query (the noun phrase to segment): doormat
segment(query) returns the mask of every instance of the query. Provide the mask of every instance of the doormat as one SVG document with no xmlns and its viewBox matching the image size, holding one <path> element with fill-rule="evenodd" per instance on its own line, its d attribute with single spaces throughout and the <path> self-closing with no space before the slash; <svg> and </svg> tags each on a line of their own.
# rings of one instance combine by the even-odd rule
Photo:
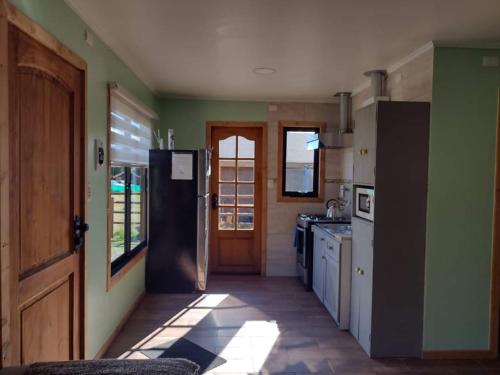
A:
<svg viewBox="0 0 500 375">
<path fill-rule="evenodd" d="M 154 348 L 142 351 L 142 353 L 151 359 L 164 358 L 182 358 L 187 359 L 199 365 L 200 367 L 199 374 L 202 374 L 215 368 L 227 362 L 226 360 L 198 345 L 184 338 L 179 338 L 173 342 L 171 341 L 160 345 Z"/>
</svg>

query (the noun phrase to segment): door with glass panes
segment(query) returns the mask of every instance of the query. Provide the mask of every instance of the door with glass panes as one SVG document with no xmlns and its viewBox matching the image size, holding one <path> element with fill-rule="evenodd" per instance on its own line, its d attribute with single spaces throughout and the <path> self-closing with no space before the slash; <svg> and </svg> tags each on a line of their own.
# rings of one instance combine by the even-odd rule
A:
<svg viewBox="0 0 500 375">
<path fill-rule="evenodd" d="M 262 181 L 262 127 L 236 127 L 212 127 L 211 132 L 211 144 L 213 149 L 212 162 L 211 195 L 210 266 L 211 273 L 261 273 L 261 243 L 262 193 L 261 189 Z"/>
</svg>

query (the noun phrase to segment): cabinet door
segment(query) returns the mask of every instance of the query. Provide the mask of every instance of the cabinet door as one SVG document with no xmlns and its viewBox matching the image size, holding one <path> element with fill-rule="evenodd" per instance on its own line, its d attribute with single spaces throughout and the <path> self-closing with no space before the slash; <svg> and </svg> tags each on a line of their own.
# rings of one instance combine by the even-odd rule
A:
<svg viewBox="0 0 500 375">
<path fill-rule="evenodd" d="M 332 253 L 333 247 L 327 241 L 327 246 L 325 260 L 325 276 L 324 299 L 324 304 L 327 309 L 330 313 L 338 325 L 339 323 L 339 293 L 340 281 L 339 264 L 338 259 L 336 260 Z"/>
<path fill-rule="evenodd" d="M 313 289 L 319 299 L 323 302 L 324 294 L 324 263 L 323 259 L 324 255 L 324 246 L 325 240 L 323 236 L 315 232 L 314 235 L 314 240 L 313 263 Z"/>
<path fill-rule="evenodd" d="M 371 333 L 372 303 L 373 249 L 372 245 L 373 235 L 373 223 L 365 221 L 361 219 L 353 218 L 352 224 L 353 226 L 353 258 L 355 262 L 353 265 L 356 276 L 356 288 L 358 289 L 359 307 L 358 341 L 363 348 L 368 354 L 370 353 Z"/>
<path fill-rule="evenodd" d="M 354 183 L 358 184 L 371 185 L 373 186 L 375 182 L 375 167 L 376 159 L 375 155 L 376 151 L 376 130 L 377 126 L 376 121 L 376 105 L 371 105 L 360 110 L 355 113 L 354 147 Z"/>
<path fill-rule="evenodd" d="M 361 276 L 357 271 L 360 267 L 361 262 L 360 257 L 361 257 L 359 243 L 357 240 L 356 234 L 358 230 L 357 221 L 360 219 L 353 218 L 352 221 L 353 234 L 351 246 L 351 298 L 350 321 L 350 326 L 349 328 L 352 335 L 359 340 L 359 329 L 360 307 Z"/>
</svg>

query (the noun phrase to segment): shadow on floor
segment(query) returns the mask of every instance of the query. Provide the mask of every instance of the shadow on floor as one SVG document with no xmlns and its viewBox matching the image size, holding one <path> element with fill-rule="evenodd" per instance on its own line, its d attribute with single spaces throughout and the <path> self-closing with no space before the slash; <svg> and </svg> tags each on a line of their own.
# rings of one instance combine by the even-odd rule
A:
<svg viewBox="0 0 500 375">
<path fill-rule="evenodd" d="M 458 374 L 465 371 L 469 374 L 500 373 L 500 361 L 425 361 L 413 359 L 398 359 L 376 360 L 369 359 L 349 333 L 338 329 L 328 313 L 311 292 L 307 292 L 296 278 L 275 277 L 271 278 L 252 276 L 212 276 L 209 281 L 209 289 L 203 295 L 147 295 L 105 355 L 110 358 L 142 358 L 147 359 L 152 350 L 170 345 L 182 337 L 227 361 L 210 369 L 209 374 L 302 374 L 319 373 L 323 374 L 344 373 L 365 375 L 390 373 L 395 374 Z"/>
</svg>

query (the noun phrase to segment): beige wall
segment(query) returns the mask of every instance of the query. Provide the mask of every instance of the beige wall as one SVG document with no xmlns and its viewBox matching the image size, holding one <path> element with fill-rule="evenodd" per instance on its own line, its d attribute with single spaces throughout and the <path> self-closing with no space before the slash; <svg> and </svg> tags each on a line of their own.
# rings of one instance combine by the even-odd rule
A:
<svg viewBox="0 0 500 375">
<path fill-rule="evenodd" d="M 272 276 L 296 275 L 295 260 L 296 262 L 295 250 L 293 246 L 293 235 L 297 213 L 325 213 L 324 203 L 282 203 L 277 202 L 276 184 L 279 170 L 277 159 L 278 155 L 278 121 L 319 121 L 327 123 L 327 130 L 332 130 L 339 127 L 339 104 L 325 103 L 276 103 L 270 105 L 268 112 L 268 201 L 267 256 L 266 269 L 267 275 Z M 327 150 L 325 160 L 325 199 L 338 196 L 340 182 L 352 183 L 352 148 L 344 150 Z"/>
<path fill-rule="evenodd" d="M 387 93 L 393 101 L 432 101 L 433 59 L 434 49 L 431 48 L 415 58 L 397 69 L 389 73 L 387 80 Z M 354 111 L 362 107 L 362 103 L 371 96 L 371 88 L 369 87 L 353 96 L 353 102 L 352 106 Z"/>
</svg>

